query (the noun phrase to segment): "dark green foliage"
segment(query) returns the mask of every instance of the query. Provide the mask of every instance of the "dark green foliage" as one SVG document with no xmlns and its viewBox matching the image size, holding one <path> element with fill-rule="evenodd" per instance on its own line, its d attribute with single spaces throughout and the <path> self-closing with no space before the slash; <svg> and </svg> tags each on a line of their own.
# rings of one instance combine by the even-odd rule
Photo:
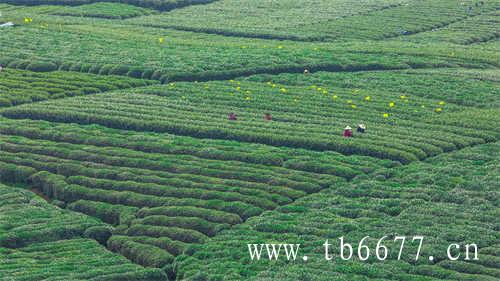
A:
<svg viewBox="0 0 500 281">
<path fill-rule="evenodd" d="M 36 170 L 30 167 L 23 166 L 10 164 L 2 162 L 0 162 L 0 181 L 4 182 L 17 183 L 27 184 L 31 176 L 36 173 Z"/>
<path fill-rule="evenodd" d="M 149 267 L 155 267 L 159 268 L 165 266 L 173 261 L 173 256 L 164 251 L 157 247 L 150 245 L 135 242 L 127 237 L 119 236 L 112 236 L 108 241 L 108 248 L 113 251 L 118 252 L 129 259 L 141 265 Z"/>
<path fill-rule="evenodd" d="M 62 98 L 72 96 L 89 94 L 93 94 L 106 91 L 139 86 L 148 85 L 156 82 L 148 80 L 143 80 L 121 77 L 104 77 L 91 74 L 85 74 L 59 71 L 55 72 L 49 72 L 57 69 L 53 63 L 36 61 L 31 63 L 27 68 L 32 71 L 15 70 L 7 68 L 3 70 L 0 79 L 0 106 L 8 106 L 50 99 Z M 58 69 L 63 69 L 80 72 L 87 72 L 91 69 L 91 64 L 82 64 L 78 63 L 71 65 L 63 65 Z"/>
<path fill-rule="evenodd" d="M 0 0 L 0 3 L 6 3 L 18 5 L 81 5 L 99 2 L 116 2 L 156 9 L 162 11 L 166 11 L 186 6 L 193 5 L 204 4 L 212 2 L 217 0 Z"/>
<path fill-rule="evenodd" d="M 2 215 L 0 218 L 0 223 L 3 227 L 0 230 L 0 247 L 15 248 L 19 248 L 31 244 L 36 243 L 69 239 L 82 236 L 86 229 L 90 227 L 102 225 L 98 221 L 92 218 L 68 211 L 60 209 L 48 203 L 31 192 L 26 190 L 11 187 L 0 184 L 0 210 Z"/>
<path fill-rule="evenodd" d="M 220 233 L 205 244 L 198 245 L 177 258 L 176 266 L 177 279 L 194 280 L 202 275 L 209 280 L 226 280 L 231 273 L 231 280 L 261 280 L 265 278 L 271 280 L 300 280 L 306 275 L 314 277 L 306 280 L 329 280 L 333 274 L 344 280 L 384 280 L 391 276 L 399 276 L 403 280 L 438 280 L 491 281 L 498 279 L 498 271 L 494 266 L 497 254 L 498 232 L 496 225 L 498 214 L 496 206 L 499 196 L 491 196 L 498 188 L 496 171 L 498 166 L 500 144 L 496 142 L 441 155 L 424 161 L 390 169 L 379 173 L 387 176 L 378 180 L 371 177 L 359 177 L 346 184 L 340 184 L 334 187 L 298 200 L 293 203 L 255 218 L 229 230 Z M 358 242 L 365 236 L 369 235 L 368 244 L 374 250 L 377 240 L 387 234 L 390 238 L 383 243 L 395 252 L 399 244 L 390 241 L 394 235 L 415 235 L 414 232 L 425 237 L 419 261 L 415 262 L 416 245 L 407 244 L 401 260 L 397 261 L 397 254 L 391 254 L 385 262 L 352 260 L 347 263 L 338 258 L 338 249 L 331 250 L 336 262 L 325 263 L 322 245 L 328 238 L 332 244 L 338 243 L 338 237 L 344 236 L 347 242 Z M 268 261 L 257 262 L 249 260 L 247 248 L 241 246 L 242 239 L 248 243 L 260 243 L 271 241 L 301 244 L 301 253 L 306 253 L 311 257 L 308 263 L 276 261 L 271 268 Z M 480 250 L 479 261 L 449 261 L 446 255 L 446 248 L 452 243 L 464 244 L 475 242 Z M 434 263 L 427 259 L 430 255 L 435 257 Z M 439 194 L 446 194 L 449 196 L 435 196 Z"/>
<path fill-rule="evenodd" d="M 57 68 L 58 68 L 56 64 L 49 62 L 33 62 L 29 64 L 26 69 L 31 71 L 40 72 L 44 72 L 57 70 Z M 77 70 L 80 71 L 80 69 Z"/>
<path fill-rule="evenodd" d="M 20 249 L 10 249 L 0 248 L 0 258 L 3 262 L 0 265 L 0 271 L 3 277 L 8 276 L 10 280 L 56 280 L 79 280 L 122 281 L 167 281 L 166 276 L 160 269 L 146 268 L 133 263 L 124 257 L 109 251 L 94 240 L 88 239 L 75 238 L 73 239 L 42 243 L 33 244 Z M 47 264 L 47 260 L 50 260 L 50 265 Z"/>
<path fill-rule="evenodd" d="M 105 245 L 109 238 L 110 238 L 112 234 L 112 230 L 110 227 L 102 226 L 96 226 L 86 229 L 83 235 L 84 237 L 93 239 L 99 242 L 100 244 Z"/>
<path fill-rule="evenodd" d="M 97 202 L 84 200 L 78 200 L 68 205 L 68 209 L 80 212 L 92 216 L 96 217 L 107 223 L 115 225 L 123 224 L 127 224 L 133 219 L 135 219 L 135 212 L 137 212 L 138 208 L 128 206 L 120 205 L 114 205 L 101 202 Z"/>
</svg>

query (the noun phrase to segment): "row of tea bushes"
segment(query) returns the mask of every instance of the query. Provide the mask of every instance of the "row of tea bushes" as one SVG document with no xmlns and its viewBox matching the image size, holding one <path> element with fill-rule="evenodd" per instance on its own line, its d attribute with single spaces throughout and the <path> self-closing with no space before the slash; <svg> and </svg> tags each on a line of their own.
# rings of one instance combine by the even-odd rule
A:
<svg viewBox="0 0 500 281">
<path fill-rule="evenodd" d="M 93 17 L 97 18 L 118 19 L 122 19 L 135 17 L 140 16 L 153 14 L 154 11 L 144 8 L 129 5 L 120 3 L 99 2 L 99 3 L 90 4 L 73 7 L 64 7 L 50 13 L 54 15 L 70 16 Z"/>
<path fill-rule="evenodd" d="M 273 83 L 306 87 L 312 85 L 327 89 L 331 88 L 356 89 L 361 92 L 360 94 L 372 92 L 390 92 L 407 96 L 411 99 L 419 97 L 467 106 L 492 108 L 500 106 L 495 90 L 499 87 L 496 70 L 486 69 L 441 68 L 439 69 L 418 69 L 384 72 L 386 71 L 346 72 L 318 72 L 311 75 L 297 75 L 286 73 L 275 75 L 255 75 L 241 79 L 256 82 L 264 82 L 273 81 Z M 396 100 L 400 100 L 399 96 L 395 96 Z"/>
<path fill-rule="evenodd" d="M 443 41 L 451 42 L 457 44 L 465 44 L 463 45 L 475 44 L 483 42 L 494 41 L 500 36 L 500 32 L 498 28 L 500 21 L 498 20 L 499 12 L 497 4 L 497 9 L 491 12 L 484 11 L 481 13 L 467 18 L 461 21 L 455 22 L 437 30 L 428 31 L 410 36 L 404 39 L 416 42 Z"/>
<path fill-rule="evenodd" d="M 0 40 L 5 43 L 0 46 L 0 64 L 20 69 L 67 70 L 106 75 L 127 75 L 131 77 L 158 80 L 163 82 L 231 79 L 235 77 L 262 73 L 277 74 L 285 72 L 302 73 L 306 67 L 311 71 L 352 71 L 465 66 L 470 67 L 490 67 L 497 64 L 495 52 L 478 48 L 449 45 L 429 44 L 424 47 L 395 40 L 383 45 L 378 40 L 361 44 L 356 42 L 336 45 L 286 41 L 240 38 L 139 26 L 133 23 L 121 24 L 111 20 L 91 18 L 40 15 L 40 21 L 48 27 L 41 27 L 37 24 L 20 26 L 0 33 Z M 26 44 L 22 41 L 26 38 L 37 38 L 37 44 Z M 12 14 L 13 19 L 21 19 L 24 15 Z M 129 38 L 128 42 L 123 42 L 123 36 Z M 90 36 L 79 36 L 83 33 Z M 192 53 L 193 49 L 200 50 Z"/>
<path fill-rule="evenodd" d="M 132 263 L 124 257 L 109 251 L 92 239 L 75 238 L 73 239 L 33 244 L 23 248 L 17 249 L 12 249 L 0 248 L 0 259 L 3 261 L 0 264 L 0 277 L 4 280 L 20 281 L 31 280 L 45 280 L 49 281 L 64 280 L 120 281 L 165 281 L 167 278 L 161 270 L 150 268 L 144 268 Z"/>
<path fill-rule="evenodd" d="M 178 256 L 174 269 L 179 280 L 330 280 L 333 275 L 340 280 L 471 280 L 492 281 L 498 279 L 499 238 L 498 225 L 498 175 L 500 144 L 496 142 L 443 154 L 425 161 L 390 169 L 382 169 L 374 174 L 358 177 L 351 182 L 300 199 L 293 203 L 251 219 L 240 225 L 220 233 L 207 243 L 194 246 L 184 255 Z M 301 244 L 298 261 L 286 262 L 284 257 L 269 267 L 269 260 L 250 261 L 246 243 L 261 243 L 265 241 Z M 366 235 L 371 237 L 365 241 L 371 250 L 375 249 L 378 240 L 388 234 L 383 243 L 389 250 L 388 258 L 383 262 L 375 260 L 373 251 L 369 261 L 360 261 L 357 257 L 345 262 L 339 258 L 338 237 L 344 236 L 347 243 L 357 243 Z M 453 243 L 465 244 L 476 243 L 479 250 L 479 260 L 473 261 L 450 261 L 446 256 L 447 246 Z M 392 241 L 397 235 L 404 236 L 424 235 L 419 261 L 414 261 L 418 243 L 406 243 L 401 259 L 397 261 L 400 243 Z M 333 245 L 330 252 L 334 256 L 335 262 L 325 262 L 323 245 L 327 238 Z M 307 263 L 302 261 L 302 255 L 308 255 Z M 434 260 L 430 261 L 428 256 L 433 256 Z"/>
<path fill-rule="evenodd" d="M 48 203 L 31 192 L 23 189 L 0 185 L 0 208 L 1 212 L 0 219 L 0 247 L 17 248 L 25 246 L 33 243 L 54 241 L 68 239 L 83 236 L 85 230 L 93 226 L 99 226 L 103 224 L 93 218 L 80 214 L 60 209 Z M 4 169 L 0 168 L 1 174 L 3 174 Z M 5 164 L 0 162 L 0 166 Z"/>
<path fill-rule="evenodd" d="M 144 80 L 115 76 L 102 77 L 97 75 L 58 71 L 54 72 L 32 72 L 35 71 L 50 71 L 55 69 L 49 68 L 46 69 L 35 63 L 30 63 L 27 67 L 30 71 L 10 69 L 12 65 L 8 64 L 7 68 L 0 71 L 0 107 L 17 105 L 24 103 L 29 103 L 43 100 L 98 93 L 113 90 L 151 85 L 156 81 Z"/>
<path fill-rule="evenodd" d="M 0 167 L 4 181 L 28 184 L 39 189 L 44 195 L 70 210 L 80 212 L 100 219 L 116 227 L 112 236 L 101 229 L 87 230 L 89 236 L 103 243 L 107 243 L 108 247 L 141 265 L 152 267 L 164 267 L 172 263 L 174 257 L 184 252 L 189 245 L 204 243 L 222 231 L 264 212 L 292 202 L 299 198 L 326 188 L 342 179 L 332 175 L 314 173 L 277 166 L 230 160 L 220 160 L 186 154 L 134 149 L 120 141 L 120 131 L 93 126 L 81 127 L 85 133 L 80 136 L 94 143 L 81 142 L 67 124 L 62 127 L 69 128 L 66 135 L 59 125 L 26 120 L 20 121 L 3 119 L 0 146 Z M 115 147 L 112 142 L 97 143 L 93 136 L 105 137 L 108 129 L 110 140 L 116 138 Z M 368 158 L 360 158 L 361 163 L 370 163 Z M 32 125 L 20 127 L 21 123 Z M 374 160 L 374 167 L 380 165 Z"/>
<path fill-rule="evenodd" d="M 347 155 L 356 154 L 408 163 L 447 151 L 497 139 L 498 132 L 489 133 L 481 130 L 485 124 L 466 119 L 463 124 L 441 125 L 443 119 L 455 112 L 466 112 L 468 108 L 451 104 L 445 105 L 442 101 L 417 97 L 408 97 L 390 92 L 351 91 L 344 89 L 329 90 L 315 86 L 301 87 L 269 83 L 218 81 L 207 83 L 179 83 L 104 94 L 73 98 L 21 106 L 4 110 L 2 114 L 6 117 L 20 119 L 40 119 L 57 122 L 88 124 L 97 124 L 118 129 L 178 134 L 201 138 L 222 139 L 317 150 L 333 150 Z M 369 130 L 367 134 L 355 134 L 354 138 L 342 138 L 342 130 L 347 125 L 353 126 L 360 123 L 368 124 Z M 228 112 L 236 112 L 240 119 L 236 121 L 227 120 Z M 263 113 L 272 113 L 273 122 L 264 122 Z M 485 117 L 494 116 L 495 112 L 484 111 Z"/>
<path fill-rule="evenodd" d="M 121 256 L 108 251 L 100 244 L 106 243 L 110 234 L 110 229 L 97 219 L 78 213 L 56 207 L 29 190 L 0 184 L 0 261 L 0 279 L 17 281 L 26 280 L 113 280 L 146 281 L 165 280 L 166 276 L 159 269 L 146 269 L 132 263 Z M 0 181 L 22 180 L 20 178 L 4 176 L 12 171 L 12 167 L 0 161 Z M 29 177 L 29 173 L 25 167 L 17 166 L 18 170 L 25 171 L 23 181 Z"/>
<path fill-rule="evenodd" d="M 191 5 L 206 4 L 217 0 L 0 0 L 0 3 L 5 3 L 17 5 L 68 5 L 73 6 L 89 4 L 96 3 L 101 3 L 112 2 L 121 3 L 143 7 L 166 11 L 187 6 Z"/>
<path fill-rule="evenodd" d="M 288 168 L 318 173 L 335 175 L 346 178 L 351 178 L 362 173 L 367 173 L 381 167 L 390 167 L 396 165 L 395 162 L 357 155 L 346 156 L 335 152 L 318 152 L 301 149 L 294 149 L 266 145 L 223 140 L 203 139 L 167 134 L 163 134 L 118 130 L 96 125 L 87 126 L 72 124 L 56 123 L 37 120 L 14 120 L 2 118 L 0 122 L 0 134 L 21 136 L 36 140 L 47 140 L 77 144 L 83 144 L 104 147 L 118 147 L 131 149 L 139 151 L 169 154 L 185 154 L 208 159 L 248 162 L 248 163 L 287 167 Z"/>
<path fill-rule="evenodd" d="M 219 34 L 231 36 L 310 41 L 336 41 L 381 39 L 407 35 L 438 29 L 437 33 L 446 38 L 448 25 L 466 20 L 499 8 L 497 1 L 484 1 L 480 7 L 476 6 L 480 1 L 468 1 L 444 0 L 436 2 L 431 0 L 417 1 L 332 1 L 323 0 L 311 2 L 307 1 L 292 1 L 284 5 L 278 5 L 272 2 L 265 2 L 257 4 L 242 0 L 220 0 L 207 5 L 189 7 L 164 14 L 155 15 L 131 20 L 132 23 L 153 26 Z M 476 23 L 466 23 L 467 27 L 475 27 Z M 494 29 L 495 21 L 489 23 L 489 28 Z M 196 16 L 203 13 L 202 19 Z M 469 7 L 474 8 L 469 11 Z"/>
</svg>

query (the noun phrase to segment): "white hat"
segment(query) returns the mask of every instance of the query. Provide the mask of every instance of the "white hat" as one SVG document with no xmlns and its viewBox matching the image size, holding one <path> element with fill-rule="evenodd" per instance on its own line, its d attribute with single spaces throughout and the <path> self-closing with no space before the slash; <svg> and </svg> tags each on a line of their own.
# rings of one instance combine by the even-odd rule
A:
<svg viewBox="0 0 500 281">
<path fill-rule="evenodd" d="M 347 126 L 346 125 L 345 130 L 351 130 L 353 129 L 349 126 Z"/>
<path fill-rule="evenodd" d="M 363 124 L 359 124 L 358 126 L 363 129 L 366 129 L 366 126 Z"/>
</svg>

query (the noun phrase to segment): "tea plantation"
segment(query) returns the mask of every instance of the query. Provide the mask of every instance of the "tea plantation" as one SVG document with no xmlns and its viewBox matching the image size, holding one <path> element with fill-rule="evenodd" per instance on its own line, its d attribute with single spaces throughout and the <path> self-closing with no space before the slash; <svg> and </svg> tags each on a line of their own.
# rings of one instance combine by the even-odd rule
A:
<svg viewBox="0 0 500 281">
<path fill-rule="evenodd" d="M 0 280 L 150 280 L 175 281 L 256 280 L 427 281 L 435 280 L 490 281 L 500 280 L 500 175 L 500 64 L 499 21 L 500 1 L 452 0 L 337 0 L 297 1 L 229 0 L 0 0 Z M 386 248 L 396 249 L 395 236 L 425 236 L 418 261 L 414 256 L 418 246 L 409 242 L 401 256 L 390 250 L 384 262 L 373 257 L 342 260 L 338 248 L 332 250 L 335 260 L 325 261 L 323 243 L 343 237 L 354 246 L 362 240 L 372 249 L 383 236 Z M 246 244 L 281 243 L 301 244 L 298 260 L 252 260 Z M 445 251 L 451 243 L 463 246 L 476 243 L 478 260 L 450 260 Z M 346 135 L 345 126 L 353 127 L 353 136 Z M 363 123 L 365 132 L 356 130 Z"/>
</svg>

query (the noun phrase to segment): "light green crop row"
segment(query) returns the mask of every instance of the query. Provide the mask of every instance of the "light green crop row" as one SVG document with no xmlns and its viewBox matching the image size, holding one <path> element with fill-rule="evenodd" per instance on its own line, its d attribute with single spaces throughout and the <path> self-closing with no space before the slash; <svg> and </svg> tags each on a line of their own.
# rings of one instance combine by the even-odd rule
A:
<svg viewBox="0 0 500 281">
<path fill-rule="evenodd" d="M 484 123 L 465 119 L 462 124 L 440 125 L 447 116 L 455 112 L 467 112 L 468 108 L 441 101 L 391 92 L 323 87 L 314 84 L 297 86 L 285 84 L 245 82 L 231 81 L 204 83 L 180 83 L 154 87 L 147 87 L 126 92 L 118 92 L 26 105 L 5 109 L 2 114 L 6 117 L 20 119 L 40 119 L 65 123 L 98 124 L 112 128 L 143 131 L 164 132 L 195 137 L 223 139 L 318 150 L 331 150 L 346 154 L 358 154 L 399 161 L 406 163 L 466 146 L 498 139 L 498 132 L 483 133 Z M 366 124 L 369 128 L 366 134 L 355 134 L 355 138 L 344 138 L 341 133 L 345 126 L 355 127 L 361 123 Z M 486 120 L 488 116 L 494 120 L 495 110 L 483 111 Z M 235 121 L 227 120 L 227 115 L 231 112 L 236 113 L 239 119 Z M 273 120 L 267 123 L 263 118 L 265 113 L 273 114 Z M 327 79 L 322 78 L 321 83 L 326 84 Z M 294 75 L 298 80 L 302 75 Z M 320 73 L 311 75 L 321 77 Z"/>
<path fill-rule="evenodd" d="M 61 98 L 71 96 L 91 94 L 112 90 L 149 85 L 156 83 L 156 81 L 148 80 L 144 80 L 115 76 L 101 76 L 93 74 L 83 74 L 79 73 L 58 71 L 54 72 L 32 72 L 35 71 L 48 71 L 55 70 L 57 66 L 50 64 L 43 64 L 32 62 L 26 66 L 30 71 L 10 69 L 8 64 L 6 69 L 2 70 L 0 74 L 0 107 L 33 102 L 49 99 Z"/>
</svg>

